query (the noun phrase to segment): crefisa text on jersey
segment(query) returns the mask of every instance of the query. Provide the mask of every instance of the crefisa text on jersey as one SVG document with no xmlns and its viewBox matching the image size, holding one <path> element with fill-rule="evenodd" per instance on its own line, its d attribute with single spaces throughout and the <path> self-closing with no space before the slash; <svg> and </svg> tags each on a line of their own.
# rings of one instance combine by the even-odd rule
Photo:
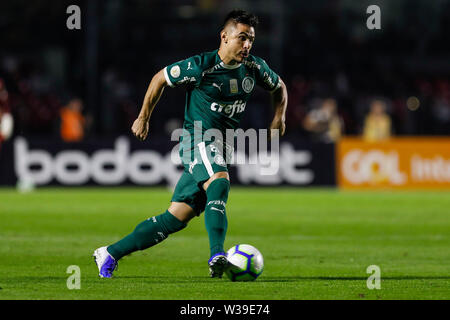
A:
<svg viewBox="0 0 450 320">
<path fill-rule="evenodd" d="M 244 112 L 246 104 L 247 103 L 241 100 L 236 100 L 232 105 L 226 104 L 221 104 L 214 102 L 211 105 L 211 110 L 219 113 L 223 111 L 230 119 L 236 113 L 240 113 Z"/>
</svg>

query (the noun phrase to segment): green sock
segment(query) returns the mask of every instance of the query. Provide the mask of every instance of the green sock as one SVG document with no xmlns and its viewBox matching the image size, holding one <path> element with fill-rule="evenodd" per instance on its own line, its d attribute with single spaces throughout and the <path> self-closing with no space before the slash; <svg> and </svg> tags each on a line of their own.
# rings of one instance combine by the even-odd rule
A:
<svg viewBox="0 0 450 320">
<path fill-rule="evenodd" d="M 167 238 L 169 234 L 176 232 L 186 227 L 186 223 L 179 220 L 167 210 L 165 213 L 148 219 L 138 224 L 133 232 L 117 242 L 107 247 L 107 250 L 116 261 L 120 259 L 124 256 L 136 251 L 148 248 L 162 241 Z"/>
<path fill-rule="evenodd" d="M 208 233 L 210 245 L 210 252 L 211 256 L 224 251 L 224 244 L 227 228 L 227 219 L 225 209 L 226 202 L 227 202 L 230 185 L 229 181 L 223 177 L 215 180 L 211 183 L 206 191 L 207 199 L 205 211 L 205 225 Z"/>
</svg>

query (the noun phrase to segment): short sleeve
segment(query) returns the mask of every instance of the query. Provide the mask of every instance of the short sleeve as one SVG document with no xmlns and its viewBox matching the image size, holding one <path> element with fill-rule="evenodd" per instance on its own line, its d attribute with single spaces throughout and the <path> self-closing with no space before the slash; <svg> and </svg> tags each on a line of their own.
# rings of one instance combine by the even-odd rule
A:
<svg viewBox="0 0 450 320">
<path fill-rule="evenodd" d="M 255 57 L 256 63 L 258 67 L 256 69 L 256 81 L 259 86 L 268 91 L 273 92 L 281 86 L 280 78 L 267 64 L 263 59 Z"/>
<path fill-rule="evenodd" d="M 166 81 L 169 86 L 174 87 L 184 84 L 194 85 L 194 86 L 199 84 L 201 80 L 202 74 L 202 57 L 199 55 L 197 55 L 177 62 L 165 67 L 163 71 Z"/>
</svg>

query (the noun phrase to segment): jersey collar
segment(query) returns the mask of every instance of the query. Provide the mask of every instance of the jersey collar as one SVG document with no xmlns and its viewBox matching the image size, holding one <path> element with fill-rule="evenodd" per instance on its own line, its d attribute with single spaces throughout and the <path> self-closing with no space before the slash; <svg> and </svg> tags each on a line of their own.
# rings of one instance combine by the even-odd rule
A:
<svg viewBox="0 0 450 320">
<path fill-rule="evenodd" d="M 226 64 L 223 62 L 218 54 L 218 50 L 216 50 L 216 55 L 219 62 L 220 60 L 219 65 L 222 67 L 226 69 L 235 69 L 240 67 L 242 63 L 240 63 L 233 65 Z"/>
<path fill-rule="evenodd" d="M 220 66 L 226 69 L 235 69 L 240 67 L 241 65 L 241 63 L 235 64 L 236 65 L 231 65 L 225 64 L 222 60 L 220 63 Z"/>
</svg>

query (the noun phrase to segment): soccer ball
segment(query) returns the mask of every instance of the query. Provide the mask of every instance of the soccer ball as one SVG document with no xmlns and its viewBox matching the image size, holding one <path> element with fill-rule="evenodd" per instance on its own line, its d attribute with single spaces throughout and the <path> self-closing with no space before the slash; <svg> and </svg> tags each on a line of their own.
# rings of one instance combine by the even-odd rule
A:
<svg viewBox="0 0 450 320">
<path fill-rule="evenodd" d="M 239 244 L 229 249 L 227 253 L 227 257 L 229 265 L 225 272 L 231 281 L 253 281 L 262 273 L 264 265 L 263 257 L 259 250 L 252 246 L 247 244 Z"/>
</svg>

